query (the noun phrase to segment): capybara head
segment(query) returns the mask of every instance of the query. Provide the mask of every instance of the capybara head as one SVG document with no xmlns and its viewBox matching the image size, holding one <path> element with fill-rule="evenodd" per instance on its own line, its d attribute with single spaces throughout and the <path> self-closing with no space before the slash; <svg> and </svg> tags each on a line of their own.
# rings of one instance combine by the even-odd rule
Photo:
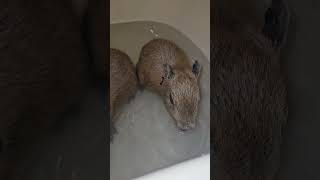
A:
<svg viewBox="0 0 320 180">
<path fill-rule="evenodd" d="M 196 127 L 197 116 L 199 107 L 200 95 L 200 91 L 198 83 L 198 78 L 200 74 L 200 64 L 196 61 L 193 65 L 192 69 L 181 69 L 175 68 L 168 64 L 164 64 L 163 67 L 164 73 L 162 85 L 166 86 L 166 90 L 164 98 L 164 101 L 167 109 L 174 119 L 178 128 L 184 131 L 190 129 L 192 129 Z"/>
</svg>

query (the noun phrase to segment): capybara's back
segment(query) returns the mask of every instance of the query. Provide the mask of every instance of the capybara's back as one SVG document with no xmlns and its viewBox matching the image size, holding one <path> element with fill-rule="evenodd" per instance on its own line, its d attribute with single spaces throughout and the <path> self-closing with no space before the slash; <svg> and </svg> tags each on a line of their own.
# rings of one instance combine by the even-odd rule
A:
<svg viewBox="0 0 320 180">
<path fill-rule="evenodd" d="M 110 102 L 111 108 L 110 106 L 110 111 L 112 118 L 119 110 L 120 107 L 126 103 L 134 96 L 138 89 L 138 84 L 135 67 L 128 55 L 121 51 L 116 49 L 110 49 Z"/>
</svg>

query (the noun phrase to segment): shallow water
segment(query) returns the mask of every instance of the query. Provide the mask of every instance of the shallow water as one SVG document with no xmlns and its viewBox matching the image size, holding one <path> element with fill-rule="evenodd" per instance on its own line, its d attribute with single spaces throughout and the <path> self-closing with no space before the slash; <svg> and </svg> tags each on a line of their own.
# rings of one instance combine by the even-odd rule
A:
<svg viewBox="0 0 320 180">
<path fill-rule="evenodd" d="M 143 45 L 152 39 L 158 37 L 168 39 L 173 41 L 185 51 L 191 60 L 197 60 L 202 66 L 202 70 L 200 78 L 201 94 L 199 121 L 197 128 L 191 132 L 182 133 L 176 129 L 174 122 L 166 110 L 162 100 L 156 95 L 146 90 L 140 91 L 132 101 L 123 108 L 116 126 L 118 134 L 114 136 L 114 141 L 110 146 L 110 180 L 127 180 L 135 178 L 158 169 L 166 167 L 175 164 L 179 162 L 209 153 L 210 149 L 210 106 L 209 108 L 210 98 L 209 61 L 201 51 L 191 40 L 178 31 L 167 25 L 151 22 L 133 22 L 129 23 L 112 24 L 110 28 L 110 47 L 119 49 L 127 53 L 131 58 L 134 63 L 137 63 L 140 51 Z"/>
</svg>

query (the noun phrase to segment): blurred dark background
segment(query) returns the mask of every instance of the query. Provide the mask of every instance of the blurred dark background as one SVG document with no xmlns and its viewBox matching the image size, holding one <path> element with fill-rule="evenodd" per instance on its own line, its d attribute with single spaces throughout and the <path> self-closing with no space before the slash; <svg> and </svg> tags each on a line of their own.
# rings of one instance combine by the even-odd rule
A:
<svg viewBox="0 0 320 180">
<path fill-rule="evenodd" d="M 287 0 L 288 5 L 291 12 L 291 20 L 289 28 L 289 34 L 286 47 L 284 48 L 282 60 L 288 75 L 289 85 L 289 120 L 287 130 L 287 135 L 283 149 L 281 172 L 278 180 L 297 180 L 308 179 L 313 180 L 320 179 L 320 139 L 320 73 L 319 69 L 320 64 L 319 57 L 320 47 L 319 49 L 320 35 L 320 1 L 314 0 Z"/>
<path fill-rule="evenodd" d="M 22 160 L 18 164 L 17 172 L 14 179 L 19 180 L 90 180 L 104 180 L 109 178 L 109 170 L 108 166 L 109 158 L 109 140 L 108 131 L 109 127 L 108 118 L 108 101 L 106 69 L 105 62 L 107 58 L 107 39 L 109 27 L 107 28 L 109 19 L 106 15 L 108 14 L 107 7 L 107 1 L 103 0 L 96 0 L 92 1 L 82 0 L 69 0 L 64 2 L 76 16 L 75 17 L 81 25 L 83 36 L 90 59 L 90 70 L 92 75 L 88 91 L 81 102 L 62 115 L 55 125 L 42 135 L 31 145 L 22 150 L 23 156 Z"/>
</svg>

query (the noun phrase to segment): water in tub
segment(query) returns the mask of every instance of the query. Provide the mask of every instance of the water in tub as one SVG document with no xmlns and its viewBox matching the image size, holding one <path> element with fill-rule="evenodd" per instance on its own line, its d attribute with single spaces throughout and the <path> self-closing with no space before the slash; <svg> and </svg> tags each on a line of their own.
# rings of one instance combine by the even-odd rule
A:
<svg viewBox="0 0 320 180">
<path fill-rule="evenodd" d="M 119 133 L 114 137 L 114 143 L 110 145 L 110 166 L 111 180 L 130 180 L 155 170 L 167 167 L 185 160 L 200 156 L 209 152 L 209 64 L 208 60 L 200 50 L 184 35 L 167 25 L 146 22 L 111 25 L 111 47 L 118 48 L 129 54 L 132 59 L 136 64 L 142 46 L 155 37 L 170 39 L 183 48 L 190 58 L 198 60 L 202 67 L 200 80 L 202 101 L 201 99 L 198 128 L 193 131 L 182 134 L 176 128 L 172 119 L 167 112 L 161 100 L 158 96 L 147 91 L 140 92 L 123 110 L 116 125 Z M 105 180 L 107 176 L 107 156 L 105 148 L 108 140 L 106 136 L 105 89 L 99 89 L 92 87 L 81 104 L 71 112 L 67 113 L 65 117 L 52 130 L 24 152 L 24 157 L 18 168 L 18 172 L 13 180 L 92 180 Z"/>
<path fill-rule="evenodd" d="M 110 180 L 129 180 L 168 166 L 196 157 L 209 153 L 210 149 L 210 107 L 209 109 L 210 98 L 209 61 L 197 46 L 189 39 L 177 30 L 167 25 L 153 22 L 131 22 L 129 23 L 112 24 L 110 28 L 110 47 L 119 49 L 127 53 L 135 64 L 137 63 L 142 46 L 154 38 L 162 38 L 171 40 L 184 50 L 191 60 L 197 60 L 202 66 L 202 70 L 200 78 L 201 97 L 197 128 L 191 131 L 184 133 L 180 132 L 176 127 L 173 120 L 167 111 L 160 97 L 146 90 L 140 91 L 132 101 L 123 108 L 116 124 L 118 132 L 114 137 L 114 141 L 110 146 Z"/>
</svg>

